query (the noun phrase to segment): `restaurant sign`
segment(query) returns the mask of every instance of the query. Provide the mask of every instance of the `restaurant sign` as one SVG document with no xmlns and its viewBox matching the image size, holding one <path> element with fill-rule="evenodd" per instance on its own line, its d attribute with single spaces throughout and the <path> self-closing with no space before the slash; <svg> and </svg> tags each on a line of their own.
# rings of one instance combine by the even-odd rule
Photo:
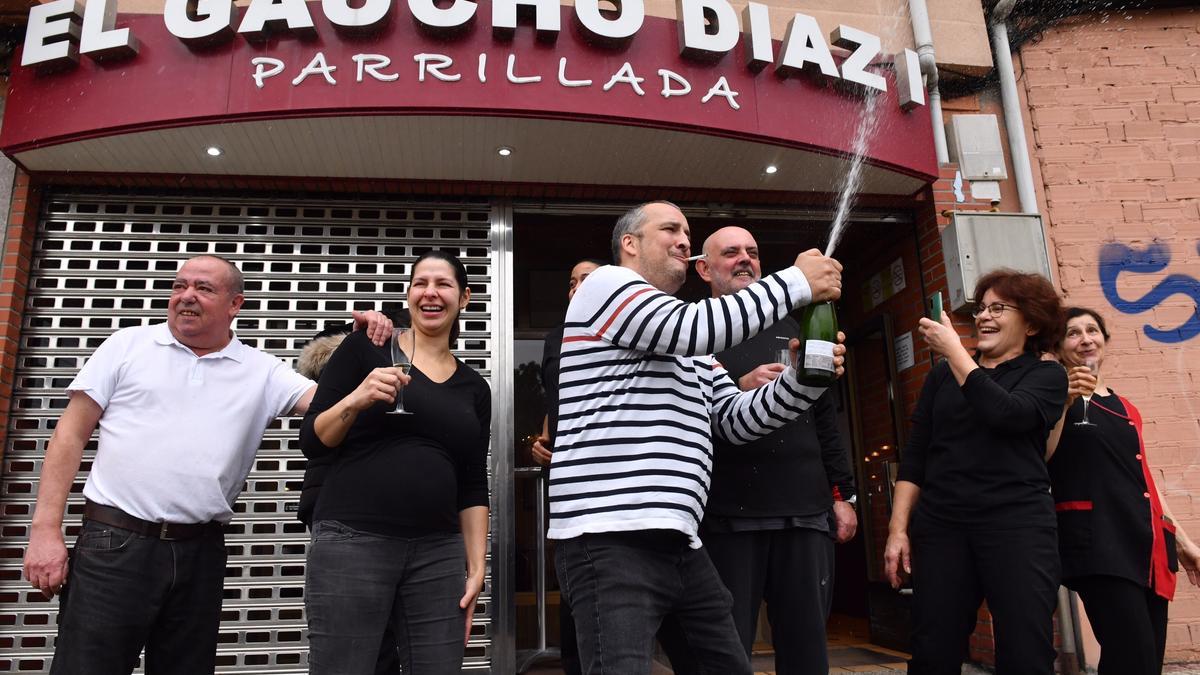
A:
<svg viewBox="0 0 1200 675">
<path fill-rule="evenodd" d="M 725 0 L 676 0 L 677 49 L 681 57 L 698 64 L 718 62 L 741 42 L 745 70 L 754 75 L 770 67 L 780 78 L 803 74 L 865 94 L 887 92 L 888 80 L 876 71 L 882 48 L 879 36 L 841 24 L 826 38 L 814 18 L 801 12 L 792 15 L 778 49 L 772 40 L 768 6 L 750 1 L 740 14 Z M 240 38 L 255 45 L 293 36 L 302 42 L 319 38 L 314 12 L 319 7 L 323 22 L 346 39 L 369 44 L 370 35 L 383 33 L 394 14 L 393 0 L 253 0 L 240 12 L 231 0 L 166 0 L 162 20 L 168 33 L 200 55 Z M 509 84 L 531 84 L 546 79 L 566 88 L 601 87 L 604 92 L 622 85 L 642 97 L 650 87 L 666 99 L 696 93 L 704 104 L 718 98 L 737 111 L 739 93 L 724 75 L 696 84 L 674 69 L 662 68 L 640 73 L 629 61 L 613 65 L 611 72 L 574 75 L 567 56 L 560 57 L 554 72 L 522 72 L 517 53 L 498 56 L 494 75 L 485 51 L 468 61 L 437 51 L 413 52 L 410 63 L 419 81 L 455 82 L 469 77 L 483 84 L 490 77 L 503 77 Z M 142 45 L 132 27 L 117 27 L 116 0 L 91 0 L 84 6 L 77 0 L 53 0 L 31 8 L 21 65 L 46 73 L 77 68 L 82 55 L 102 64 L 137 58 Z M 316 50 L 298 64 L 268 55 L 253 55 L 245 72 L 258 90 L 274 82 L 289 82 L 294 87 L 315 76 L 334 86 L 340 79 L 392 81 L 401 77 L 391 55 L 362 50 L 349 56 L 349 63 L 335 64 L 323 50 Z M 635 41 L 646 20 L 643 0 L 576 0 L 573 8 L 574 26 L 586 43 L 619 54 Z M 539 43 L 553 46 L 562 30 L 564 11 L 557 0 L 491 0 L 489 21 L 494 42 L 512 42 L 519 20 L 532 22 Z M 474 0 L 400 0 L 419 31 L 448 45 L 471 30 L 482 10 Z M 894 57 L 895 101 L 904 111 L 925 102 L 917 55 L 907 48 Z M 833 48 L 844 50 L 844 58 L 835 61 Z"/>
</svg>

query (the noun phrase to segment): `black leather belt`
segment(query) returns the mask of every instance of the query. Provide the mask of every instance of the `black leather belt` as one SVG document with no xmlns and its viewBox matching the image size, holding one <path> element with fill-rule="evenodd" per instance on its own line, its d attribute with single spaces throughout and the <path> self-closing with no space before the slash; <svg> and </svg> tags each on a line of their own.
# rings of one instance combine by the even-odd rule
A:
<svg viewBox="0 0 1200 675">
<path fill-rule="evenodd" d="M 221 531 L 224 525 L 216 520 L 205 523 L 175 523 L 147 521 L 131 515 L 119 509 L 87 500 L 85 503 L 84 514 L 85 519 L 136 533 L 140 535 L 157 538 L 165 541 L 193 539 L 214 531 Z"/>
</svg>

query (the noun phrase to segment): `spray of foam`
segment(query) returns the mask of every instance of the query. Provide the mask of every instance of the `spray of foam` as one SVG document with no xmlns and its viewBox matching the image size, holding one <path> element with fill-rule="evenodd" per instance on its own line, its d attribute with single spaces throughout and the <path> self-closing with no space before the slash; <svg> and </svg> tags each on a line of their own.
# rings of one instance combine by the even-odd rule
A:
<svg viewBox="0 0 1200 675">
<path fill-rule="evenodd" d="M 838 188 L 839 196 L 834 218 L 831 227 L 828 243 L 824 254 L 828 256 L 832 255 L 844 231 L 850 211 L 854 206 L 861 186 L 864 161 L 871 139 L 875 136 L 880 124 L 879 107 L 884 96 L 872 93 L 868 95 L 854 135 L 849 167 Z"/>
</svg>

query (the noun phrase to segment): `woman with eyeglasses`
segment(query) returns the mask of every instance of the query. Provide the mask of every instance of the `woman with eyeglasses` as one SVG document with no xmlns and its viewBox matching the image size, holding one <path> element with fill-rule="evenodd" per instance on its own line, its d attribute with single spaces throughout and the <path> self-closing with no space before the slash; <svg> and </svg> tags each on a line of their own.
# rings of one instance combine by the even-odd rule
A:
<svg viewBox="0 0 1200 675">
<path fill-rule="evenodd" d="M 307 558 L 305 601 L 309 630 L 311 675 L 369 675 L 374 672 L 385 626 L 392 624 L 402 672 L 423 675 L 459 675 L 476 601 L 484 582 L 489 502 L 486 459 L 490 433 L 491 395 L 487 381 L 450 351 L 458 336 L 458 318 L 470 300 L 467 271 L 457 256 L 431 249 L 413 262 L 406 293 L 412 328 L 398 337 L 399 352 L 374 346 L 357 332 L 344 339 L 326 364 L 300 434 L 301 449 L 309 459 L 333 456 L 313 512 L 313 532 Z M 402 392 L 403 414 L 394 403 Z M 407 376 L 398 364 L 411 364 Z"/>
<path fill-rule="evenodd" d="M 921 318 L 919 329 L 932 352 L 942 358 L 927 377 L 915 410 L 910 437 L 901 458 L 885 555 L 885 574 L 895 588 L 910 574 L 913 588 L 913 656 L 907 671 L 914 675 L 958 675 L 981 602 L 986 600 L 993 619 L 997 675 L 1051 675 L 1054 671 L 1053 620 L 1060 574 L 1054 506 L 1044 456 L 1046 437 L 1061 415 L 1066 395 L 1067 377 L 1060 364 L 1040 357 L 1055 347 L 1062 325 L 1062 306 L 1051 283 L 1039 275 L 1000 270 L 981 276 L 976 285 L 975 329 L 977 346 L 973 357 L 943 312 L 939 322 Z"/>
<path fill-rule="evenodd" d="M 1101 648 L 1098 675 L 1160 675 L 1166 643 L 1168 603 L 1174 596 L 1177 568 L 1182 564 L 1192 584 L 1200 586 L 1200 550 L 1175 521 L 1152 476 L 1142 435 L 1142 419 L 1137 407 L 1105 385 L 1103 365 L 1110 336 L 1103 318 L 1092 309 L 1073 307 L 1066 312 L 1066 331 L 1058 352 L 1063 364 L 1069 368 L 1066 413 L 1052 432 L 1046 448 L 1057 516 L 1064 585 L 1079 593 Z"/>
</svg>

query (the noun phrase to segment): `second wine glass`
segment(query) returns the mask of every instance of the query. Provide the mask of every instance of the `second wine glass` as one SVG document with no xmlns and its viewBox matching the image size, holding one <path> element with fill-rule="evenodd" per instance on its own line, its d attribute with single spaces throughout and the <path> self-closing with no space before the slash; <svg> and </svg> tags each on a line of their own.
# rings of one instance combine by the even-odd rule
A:
<svg viewBox="0 0 1200 675">
<path fill-rule="evenodd" d="M 1089 394 L 1083 396 L 1083 410 L 1082 419 L 1074 424 L 1077 426 L 1096 426 L 1088 418 L 1088 412 L 1090 401 L 1093 395 Z M 1087 368 L 1093 376 L 1098 375 L 1098 370 L 1099 364 L 1097 360 L 1093 359 L 1088 359 L 1082 365 Z"/>
<path fill-rule="evenodd" d="M 407 341 L 407 336 L 411 332 L 407 329 L 398 328 L 390 340 L 391 362 L 393 367 L 398 368 L 407 376 L 411 370 L 411 361 L 410 357 L 403 348 L 403 344 Z M 405 409 L 403 400 L 404 386 L 400 384 L 397 391 L 395 408 L 386 414 L 413 414 Z"/>
</svg>

